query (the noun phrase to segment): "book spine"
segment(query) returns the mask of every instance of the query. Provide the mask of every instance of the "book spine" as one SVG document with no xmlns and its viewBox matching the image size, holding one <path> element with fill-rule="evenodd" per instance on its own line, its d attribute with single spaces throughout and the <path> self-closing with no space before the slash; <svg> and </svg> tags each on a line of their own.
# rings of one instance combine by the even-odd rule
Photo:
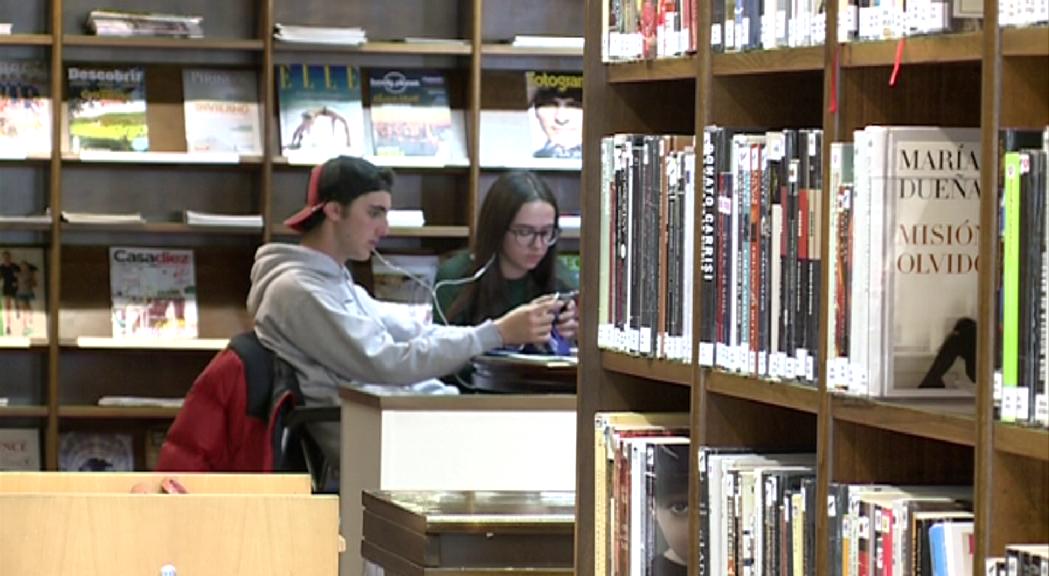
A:
<svg viewBox="0 0 1049 576">
<path fill-rule="evenodd" d="M 716 183 L 717 177 L 715 162 L 716 154 L 714 149 L 713 128 L 707 128 L 703 133 L 702 149 L 703 163 L 702 221 L 700 231 L 700 265 L 701 269 L 700 304 L 700 364 L 704 366 L 713 366 L 714 356 L 713 346 L 717 339 L 716 330 L 716 222 L 718 216 Z"/>
<path fill-rule="evenodd" d="M 1003 421 L 1014 422 L 1017 418 L 1017 399 L 1019 392 L 1020 302 L 1020 243 L 1021 237 L 1020 220 L 1021 199 L 1020 192 L 1020 152 L 1010 152 L 1005 155 L 1004 162 L 1005 184 L 1004 189 L 1005 199 L 1004 240 L 1002 274 L 1003 311 L 1002 382 L 1003 387 L 1001 416 Z"/>
</svg>

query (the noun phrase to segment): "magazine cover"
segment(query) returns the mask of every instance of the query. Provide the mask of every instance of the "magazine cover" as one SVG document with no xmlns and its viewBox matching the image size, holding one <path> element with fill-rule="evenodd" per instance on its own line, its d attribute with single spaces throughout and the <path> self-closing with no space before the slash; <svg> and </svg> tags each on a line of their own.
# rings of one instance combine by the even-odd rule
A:
<svg viewBox="0 0 1049 576">
<path fill-rule="evenodd" d="M 46 283 L 43 248 L 9 247 L 0 246 L 0 286 L 2 290 L 0 297 L 0 338 L 9 337 L 46 338 L 47 334 L 46 299 L 45 290 Z"/>
<path fill-rule="evenodd" d="M 36 471 L 41 469 L 40 446 L 40 433 L 38 429 L 30 428 L 0 428 L 0 471 L 16 470 L 23 471 Z"/>
<path fill-rule="evenodd" d="M 582 90 L 583 82 L 582 73 L 530 71 L 526 73 L 526 79 L 532 142 L 533 158 L 582 158 L 583 110 Z"/>
<path fill-rule="evenodd" d="M 124 434 L 90 433 L 84 432 L 65 432 L 60 435 L 59 450 L 59 469 L 63 471 L 94 472 L 134 471 L 133 461 L 132 436 Z"/>
<path fill-rule="evenodd" d="M 374 154 L 380 156 L 412 156 L 449 157 L 453 137 L 451 113 L 445 78 L 438 72 L 419 70 L 369 70 L 370 107 Z"/>
<path fill-rule="evenodd" d="M 68 72 L 69 120 L 70 147 L 74 153 L 86 150 L 148 152 L 149 146 L 146 116 L 145 73 L 142 68 L 108 69 L 69 67 Z"/>
<path fill-rule="evenodd" d="M 49 97 L 50 85 L 47 63 L 36 61 L 0 61 L 0 157 L 7 150 L 16 151 L 20 154 L 33 155 L 48 155 L 51 151 L 51 101 Z"/>
<path fill-rule="evenodd" d="M 305 151 L 322 152 L 333 156 L 342 154 L 362 156 L 366 153 L 360 72 L 357 68 L 346 66 L 293 64 L 277 66 L 277 73 L 281 143 L 282 150 L 285 155 L 290 151 Z"/>
<path fill-rule="evenodd" d="M 183 86 L 185 129 L 188 152 L 234 152 L 247 155 L 261 155 L 260 118 L 256 73 L 249 70 L 183 69 Z"/>
<path fill-rule="evenodd" d="M 188 250 L 118 247 L 110 247 L 110 269 L 113 337 L 194 338 L 198 337 L 198 320 L 193 252 Z"/>
</svg>

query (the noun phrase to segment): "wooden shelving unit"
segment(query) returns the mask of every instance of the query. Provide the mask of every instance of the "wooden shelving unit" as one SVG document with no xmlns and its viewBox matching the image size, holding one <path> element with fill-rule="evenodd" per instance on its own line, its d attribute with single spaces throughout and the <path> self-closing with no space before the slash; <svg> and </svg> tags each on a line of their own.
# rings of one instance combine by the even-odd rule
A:
<svg viewBox="0 0 1049 576">
<path fill-rule="evenodd" d="M 641 83 L 676 80 L 694 80 L 696 75 L 696 68 L 697 64 L 695 58 L 683 57 L 672 59 L 625 63 L 619 63 L 608 65 L 607 75 L 609 83 Z"/>
<path fill-rule="evenodd" d="M 993 329 L 981 331 L 977 400 L 952 406 L 846 397 L 828 391 L 822 377 L 817 387 L 761 380 L 691 365 L 671 364 L 597 349 L 598 266 L 586 265 L 582 273 L 583 302 L 578 390 L 576 575 L 605 576 L 595 569 L 594 414 L 600 411 L 684 412 L 690 415 L 692 445 L 813 451 L 817 456 L 817 502 L 826 501 L 829 483 L 973 483 L 977 521 L 975 576 L 981 575 L 984 557 L 1002 555 L 1008 543 L 1049 541 L 1049 432 L 995 422 L 991 394 Z M 710 2 L 698 2 L 699 52 L 690 58 L 607 64 L 601 62 L 601 3 L 588 4 L 584 62 L 586 106 L 604 111 L 586 118 L 583 211 L 592 218 L 600 213 L 600 137 L 616 133 L 701 133 L 706 125 L 759 129 L 823 127 L 824 182 L 829 182 L 829 143 L 852 140 L 852 130 L 874 124 L 979 126 L 984 137 L 981 190 L 996 190 L 998 170 L 995 155 L 999 128 L 1049 125 L 1049 28 L 995 30 L 997 1 L 987 0 L 983 32 L 736 54 L 713 54 L 709 47 Z M 980 326 L 994 327 L 993 279 L 997 207 L 994 193 L 982 195 Z M 698 572 L 698 479 L 692 478 L 690 500 L 690 575 Z M 817 575 L 827 575 L 827 507 L 817 506 Z M 602 252 L 599 228 L 584 228 L 581 249 L 590 255 Z M 828 4 L 827 38 L 836 38 L 837 4 Z M 901 70 L 896 86 L 887 85 L 899 50 Z M 820 341 L 826 341 L 826 314 L 821 314 Z M 702 156 L 697 149 L 697 174 L 702 173 Z M 698 269 L 693 300 L 699 302 Z M 697 305 L 692 325 L 700 325 Z M 827 259 L 826 233 L 821 258 Z M 824 276 L 823 296 L 830 280 Z"/>
<path fill-rule="evenodd" d="M 463 159 L 439 164 L 422 159 L 371 158 L 396 170 L 395 208 L 423 209 L 427 226 L 391 228 L 390 252 L 444 254 L 469 246 L 480 196 L 502 170 L 479 167 L 481 90 L 498 79 L 490 71 L 571 70 L 580 67 L 582 50 L 512 48 L 502 42 L 516 35 L 579 36 L 583 23 L 582 2 L 568 7 L 556 0 L 539 0 L 520 13 L 504 16 L 502 0 L 402 0 L 387 4 L 345 3 L 328 0 L 238 0 L 190 6 L 176 0 L 126 0 L 113 8 L 171 13 L 194 12 L 204 16 L 205 39 L 97 37 L 84 33 L 84 20 L 97 3 L 87 0 L 28 0 L 14 4 L 0 18 L 13 21 L 17 34 L 0 37 L 0 59 L 49 61 L 52 104 L 52 152 L 40 157 L 19 157 L 17 150 L 0 153 L 0 214 L 32 214 L 52 210 L 49 222 L 0 222 L 0 246 L 44 247 L 49 338 L 0 342 L 0 366 L 13 365 L 11 380 L 0 379 L 0 395 L 15 405 L 0 408 L 0 426 L 39 427 L 45 468 L 57 469 L 60 432 L 101 427 L 138 434 L 177 414 L 173 409 L 98 407 L 97 400 L 105 395 L 182 397 L 206 363 L 233 336 L 252 326 L 245 307 L 254 252 L 265 241 L 296 241 L 298 236 L 281 223 L 302 205 L 309 167 L 281 155 L 275 69 L 284 64 L 342 64 L 362 68 L 428 68 L 445 73 L 452 109 L 461 114 L 467 153 Z M 111 339 L 108 246 L 193 248 L 198 288 L 199 340 L 152 343 Z M 150 153 L 70 153 L 65 129 L 66 69 L 70 65 L 102 67 L 131 65 L 145 68 Z M 242 69 L 256 73 L 263 134 L 261 152 L 252 156 L 186 153 L 181 71 L 187 68 Z M 275 22 L 327 26 L 363 25 L 372 41 L 355 47 L 284 42 L 271 37 Z M 191 226 L 179 221 L 185 209 L 216 213 L 263 215 L 262 228 Z M 579 170 L 545 167 L 537 167 L 557 191 L 563 212 L 578 213 Z M 141 213 L 145 224 L 73 224 L 57 217 L 63 212 Z M 577 249 L 578 232 L 563 235 L 569 252 Z M 371 268 L 354 266 L 354 274 L 367 285 Z M 404 38 L 457 39 L 453 42 L 405 42 Z M 522 81 L 520 100 L 527 100 Z"/>
</svg>

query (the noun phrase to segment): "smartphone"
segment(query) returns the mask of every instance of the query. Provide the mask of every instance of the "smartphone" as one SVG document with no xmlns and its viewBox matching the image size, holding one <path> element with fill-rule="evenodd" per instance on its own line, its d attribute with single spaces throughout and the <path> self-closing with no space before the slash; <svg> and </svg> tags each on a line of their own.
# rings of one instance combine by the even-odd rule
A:
<svg viewBox="0 0 1049 576">
<path fill-rule="evenodd" d="M 557 299 L 563 302 L 567 302 L 570 300 L 574 300 L 578 295 L 578 290 L 572 290 L 567 292 L 561 293 L 557 293 Z"/>
</svg>

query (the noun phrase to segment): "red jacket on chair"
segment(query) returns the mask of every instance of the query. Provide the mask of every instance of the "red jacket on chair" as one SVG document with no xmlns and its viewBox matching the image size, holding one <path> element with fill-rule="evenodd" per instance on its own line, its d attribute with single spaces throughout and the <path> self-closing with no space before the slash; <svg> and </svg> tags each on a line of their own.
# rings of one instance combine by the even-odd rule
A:
<svg viewBox="0 0 1049 576">
<path fill-rule="evenodd" d="M 253 330 L 234 337 L 226 348 L 216 355 L 194 382 L 161 448 L 156 471 L 268 472 L 274 470 L 274 453 L 280 439 L 275 437 L 276 416 L 295 404 L 291 390 L 283 389 L 274 393 L 274 358 L 272 353 L 260 344 Z"/>
</svg>

